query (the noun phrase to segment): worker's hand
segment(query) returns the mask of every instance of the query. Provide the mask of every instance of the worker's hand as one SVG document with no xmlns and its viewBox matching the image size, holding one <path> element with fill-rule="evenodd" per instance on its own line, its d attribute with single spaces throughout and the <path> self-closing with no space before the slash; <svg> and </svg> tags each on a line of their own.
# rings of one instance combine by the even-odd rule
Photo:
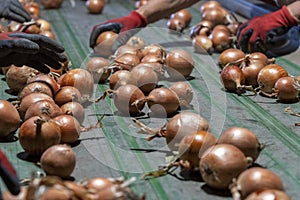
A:
<svg viewBox="0 0 300 200">
<path fill-rule="evenodd" d="M 56 69 L 63 67 L 61 63 L 66 61 L 68 59 L 64 53 L 64 48 L 59 44 L 55 41 L 45 36 L 38 34 L 29 34 L 18 32 L 15 33 L 7 32 L 0 34 L 0 67 L 4 67 L 9 66 L 12 64 L 20 67 L 24 65 L 34 68 L 44 73 L 49 73 L 50 70 L 49 67 Z"/>
<path fill-rule="evenodd" d="M 130 38 L 124 34 L 123 36 L 122 33 L 133 29 L 144 27 L 147 25 L 147 21 L 144 16 L 135 11 L 133 11 L 127 16 L 125 16 L 121 18 L 116 18 L 94 26 L 91 33 L 90 38 L 90 46 L 91 48 L 95 48 L 97 39 L 100 34 L 106 31 L 112 31 L 116 33 L 120 33 L 118 39 L 125 41 L 125 40 Z"/>
<path fill-rule="evenodd" d="M 19 1 L 20 0 L 0 0 L 0 5 L 1 3 L 0 10 L 0 18 L 4 18 L 10 20 L 16 21 L 20 23 L 21 23 L 32 20 L 30 15 L 25 9 Z"/>
<path fill-rule="evenodd" d="M 298 24 L 296 20 L 292 16 L 285 5 L 282 8 L 274 12 L 260 16 L 254 18 L 242 24 L 239 28 L 237 34 L 237 38 L 239 47 L 245 52 L 249 53 L 257 51 L 264 52 L 268 50 L 266 46 L 273 41 L 275 37 L 280 36 L 284 34 L 292 27 Z"/>
</svg>

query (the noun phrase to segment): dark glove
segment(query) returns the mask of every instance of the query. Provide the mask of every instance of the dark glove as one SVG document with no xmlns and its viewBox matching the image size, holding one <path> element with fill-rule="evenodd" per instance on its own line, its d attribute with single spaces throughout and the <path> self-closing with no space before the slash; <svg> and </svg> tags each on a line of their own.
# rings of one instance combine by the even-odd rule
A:
<svg viewBox="0 0 300 200">
<path fill-rule="evenodd" d="M 11 164 L 2 150 L 0 148 L 0 176 L 7 187 L 11 194 L 15 195 L 19 194 L 20 190 L 20 186 L 18 177 L 15 170 Z"/>
<path fill-rule="evenodd" d="M 125 16 L 121 18 L 116 18 L 94 26 L 91 33 L 90 38 L 90 46 L 91 48 L 95 48 L 97 39 L 100 34 L 106 31 L 112 31 L 116 33 L 120 33 L 125 32 L 130 30 L 147 26 L 147 21 L 144 16 L 135 11 L 133 11 L 127 16 Z M 121 39 L 120 40 L 124 41 L 127 39 L 129 39 L 128 35 L 123 35 L 121 33 L 117 40 Z"/>
<path fill-rule="evenodd" d="M 286 6 L 283 6 L 282 8 L 274 12 L 260 16 L 254 18 L 242 24 L 239 28 L 237 34 L 238 46 L 245 52 L 249 53 L 257 51 L 263 52 L 267 51 L 266 44 L 272 41 L 274 37 L 279 36 L 284 34 L 292 27 L 298 24 L 296 20 L 292 17 Z"/>
<path fill-rule="evenodd" d="M 32 20 L 31 19 L 31 18 L 30 14 L 29 14 L 18 0 L 0 0 L 0 5 L 1 3 L 0 10 L 0 17 L 19 22 L 20 23 L 21 23 Z"/>
<path fill-rule="evenodd" d="M 67 57 L 63 54 L 64 48 L 59 44 L 55 41 L 45 36 L 38 34 L 29 34 L 18 32 L 15 33 L 8 32 L 0 34 L 0 67 L 4 67 L 12 65 L 12 64 L 20 67 L 24 65 L 34 68 L 38 70 L 43 73 L 49 73 L 50 71 L 49 67 L 56 69 L 60 69 L 62 67 L 62 63 L 66 61 Z"/>
</svg>

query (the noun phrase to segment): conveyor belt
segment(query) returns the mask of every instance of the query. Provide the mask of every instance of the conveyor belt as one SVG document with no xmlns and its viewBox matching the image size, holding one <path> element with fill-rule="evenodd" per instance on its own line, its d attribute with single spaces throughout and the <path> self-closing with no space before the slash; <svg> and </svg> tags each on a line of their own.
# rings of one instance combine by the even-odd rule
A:
<svg viewBox="0 0 300 200">
<path fill-rule="evenodd" d="M 272 99 L 265 98 L 260 96 L 246 95 L 239 96 L 235 94 L 226 93 L 222 90 L 217 63 L 218 54 L 204 55 L 194 53 L 188 35 L 188 29 L 182 37 L 171 33 L 166 29 L 166 20 L 164 19 L 142 30 L 138 34 L 148 43 L 159 43 L 169 50 L 176 48 L 182 48 L 192 53 L 196 65 L 192 75 L 194 79 L 188 80 L 196 94 L 193 100 L 194 110 L 209 120 L 212 133 L 218 136 L 222 130 L 232 126 L 243 126 L 256 132 L 259 139 L 267 145 L 257 160 L 257 164 L 271 169 L 283 179 L 287 192 L 294 199 L 299 199 L 300 177 L 300 128 L 293 125 L 300 119 L 284 112 L 285 107 L 290 106 L 296 110 L 300 111 L 299 103 L 291 104 L 281 104 Z M 166 158 L 170 153 L 162 137 L 149 142 L 144 139 L 148 136 L 138 134 L 139 129 L 134 125 L 130 118 L 118 115 L 111 99 L 107 98 L 103 101 L 93 104 L 86 109 L 86 118 L 84 125 L 94 124 L 100 116 L 104 114 L 103 123 L 104 127 L 81 134 L 79 144 L 73 147 L 77 157 L 77 164 L 72 176 L 77 180 L 95 176 L 116 177 L 122 176 L 126 178 L 134 176 L 139 178 L 143 174 L 157 169 L 159 165 L 166 164 Z M 42 17 L 50 21 L 59 41 L 64 45 L 74 68 L 80 67 L 92 52 L 88 46 L 88 37 L 92 26 L 108 19 L 125 15 L 134 8 L 134 0 L 112 0 L 105 8 L 101 15 L 92 15 L 88 14 L 84 5 L 84 1 L 76 1 L 76 7 L 72 8 L 69 1 L 65 1 L 61 8 L 57 10 L 42 10 Z M 209 189 L 195 174 L 181 174 L 177 170 L 170 174 L 156 179 L 146 180 L 138 180 L 132 187 L 135 192 L 139 194 L 146 193 L 147 200 L 173 200 L 186 199 L 190 200 L 231 199 L 230 194 Z M 1 143 L 0 145 L 8 155 L 18 172 L 20 178 L 28 178 L 33 170 L 41 170 L 32 163 L 22 159 L 23 151 L 18 141 L 9 143 Z M 278 63 L 286 67 L 289 73 L 300 76 L 300 68 L 297 61 L 299 52 L 277 59 Z M 143 116 L 140 120 L 153 128 L 158 128 L 167 121 L 163 119 Z M 197 23 L 200 16 L 198 9 L 201 2 L 190 8 L 193 18 L 192 25 Z M 96 85 L 95 96 L 99 97 L 109 86 L 105 85 Z M 0 94 L 3 99 L 12 97 L 4 92 L 7 87 L 4 81 L 0 86 Z M 168 81 L 160 84 L 169 85 Z"/>
</svg>

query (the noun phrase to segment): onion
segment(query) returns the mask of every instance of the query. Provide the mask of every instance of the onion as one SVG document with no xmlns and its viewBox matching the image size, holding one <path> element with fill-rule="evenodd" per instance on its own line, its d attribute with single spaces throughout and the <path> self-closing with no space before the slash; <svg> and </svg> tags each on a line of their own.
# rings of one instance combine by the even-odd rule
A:
<svg viewBox="0 0 300 200">
<path fill-rule="evenodd" d="M 140 59 L 138 55 L 129 53 L 124 53 L 126 54 L 121 54 L 121 55 L 115 58 L 112 65 L 117 68 L 125 70 L 130 70 L 134 67 L 140 63 Z"/>
<path fill-rule="evenodd" d="M 127 85 L 122 85 L 115 90 L 109 90 L 105 91 L 104 95 L 100 98 L 100 100 L 104 98 L 108 94 L 112 94 L 113 96 L 114 103 L 119 112 L 124 115 L 130 115 L 128 116 L 135 115 L 139 115 L 144 107 L 145 103 L 146 102 L 142 101 L 145 97 L 143 93 L 137 86 L 130 84 L 125 84 Z"/>
<path fill-rule="evenodd" d="M 207 20 L 212 22 L 216 25 L 222 24 L 226 24 L 227 22 L 227 17 L 228 13 L 224 8 L 219 6 L 220 7 L 213 7 L 205 9 L 201 14 L 203 20 Z"/>
<path fill-rule="evenodd" d="M 149 67 L 153 69 L 157 74 L 159 80 L 164 79 L 165 71 L 162 63 L 154 62 L 142 62 L 135 67 L 145 66 L 143 67 Z"/>
<path fill-rule="evenodd" d="M 103 0 L 87 0 L 85 6 L 86 4 L 86 7 L 89 13 L 94 14 L 101 14 L 105 6 L 105 4 Z"/>
<path fill-rule="evenodd" d="M 118 34 L 112 31 L 106 31 L 102 33 L 98 36 L 96 43 L 97 45 L 94 49 L 95 53 L 96 53 L 103 57 L 108 57 L 112 55 L 114 53 L 113 48 L 114 43 L 117 38 Z"/>
<path fill-rule="evenodd" d="M 192 16 L 189 10 L 187 9 L 182 9 L 178 11 L 172 14 L 171 13 L 170 19 L 174 18 L 181 19 L 182 19 L 185 25 L 184 29 L 185 28 L 188 26 L 189 26 L 190 23 L 192 19 Z"/>
<path fill-rule="evenodd" d="M 274 86 L 274 87 L 276 94 L 277 99 L 281 102 L 286 102 L 284 103 L 293 102 L 297 102 L 300 92 L 299 88 L 298 90 L 294 85 L 295 83 L 295 79 L 294 77 L 286 76 L 287 77 L 282 77 L 277 80 Z"/>
<path fill-rule="evenodd" d="M 203 18 L 197 25 L 193 26 L 190 32 L 190 37 L 193 38 L 199 35 L 201 35 L 208 36 L 213 28 L 214 26 L 213 22 L 207 20 L 203 20 Z"/>
<path fill-rule="evenodd" d="M 45 115 L 49 117 L 49 118 L 53 118 L 57 116 L 62 115 L 62 112 L 60 108 L 54 101 L 44 100 L 40 100 L 31 105 L 27 110 L 24 117 L 24 120 L 26 120 L 34 116 L 38 116 Z"/>
<path fill-rule="evenodd" d="M 147 104 L 152 113 L 157 116 L 167 116 L 175 113 L 178 109 L 180 105 L 179 99 L 175 92 L 174 92 L 168 88 L 154 88 L 148 95 L 148 96 L 138 100 L 133 103 L 135 106 L 135 104 L 139 104 L 147 102 Z"/>
<path fill-rule="evenodd" d="M 145 55 L 141 60 L 141 63 L 158 63 L 163 64 L 164 62 L 163 58 L 160 56 L 153 54 L 147 54 L 149 55 Z"/>
<path fill-rule="evenodd" d="M 245 79 L 244 75 L 242 71 L 238 66 L 234 65 L 228 65 L 230 66 L 226 66 L 221 72 L 221 75 L 220 75 L 222 83 L 226 91 L 231 92 L 235 92 L 240 93 L 242 92 L 244 87 Z"/>
<path fill-rule="evenodd" d="M 68 189 L 65 188 L 60 185 L 57 184 L 51 187 L 47 187 L 46 191 L 41 185 L 40 187 L 43 192 L 36 191 L 37 195 L 35 195 L 36 198 L 46 200 L 61 200 L 72 199 L 74 195 L 73 192 Z"/>
<path fill-rule="evenodd" d="M 195 52 L 200 53 L 210 53 L 213 49 L 213 44 L 211 40 L 211 39 L 207 38 L 209 37 L 205 35 L 198 35 L 194 37 L 192 41 L 192 44 L 194 48 Z"/>
<path fill-rule="evenodd" d="M 45 19 L 40 18 L 36 20 L 36 22 L 38 25 L 41 31 L 50 31 L 52 26 L 51 25 L 49 21 Z"/>
<path fill-rule="evenodd" d="M 84 183 L 83 181 L 83 185 L 86 189 L 90 190 L 93 190 L 97 192 L 98 192 L 109 187 L 113 186 L 114 184 L 110 179 L 102 177 L 94 177 L 96 178 L 91 178 L 87 179 Z"/>
<path fill-rule="evenodd" d="M 36 82 L 41 82 L 47 84 L 52 90 L 54 95 L 58 91 L 60 87 L 55 79 L 52 75 L 48 74 L 37 74 L 39 75 L 32 76 L 27 79 L 27 83 Z"/>
<path fill-rule="evenodd" d="M 103 83 L 107 80 L 111 73 L 111 69 L 107 68 L 110 66 L 110 63 L 108 59 L 100 57 L 91 57 L 86 64 L 86 70 L 90 72 L 92 75 L 94 79 L 94 83 Z"/>
<path fill-rule="evenodd" d="M 63 114 L 56 117 L 52 119 L 58 123 L 61 130 L 61 139 L 60 143 L 72 144 L 78 141 L 79 135 L 80 137 L 81 128 L 80 124 L 75 117 L 65 114 Z"/>
<path fill-rule="evenodd" d="M 143 48 L 145 47 L 145 43 L 144 39 L 138 36 L 134 36 L 130 37 L 128 41 L 126 42 L 126 46 L 127 45 L 131 46 L 135 48 L 139 51 Z"/>
<path fill-rule="evenodd" d="M 38 3 L 33 1 L 28 1 L 30 2 L 26 2 L 22 3 L 23 6 L 27 12 L 31 15 L 33 19 L 38 19 L 40 16 L 40 7 Z"/>
<path fill-rule="evenodd" d="M 199 168 L 199 162 L 202 155 L 207 149 L 213 145 L 215 145 L 217 140 L 215 136 L 211 133 L 206 131 L 197 131 L 193 134 L 187 135 L 182 138 L 179 145 L 178 152 L 180 156 L 180 160 L 184 161 L 188 161 L 191 169 L 195 169 Z"/>
<path fill-rule="evenodd" d="M 61 106 L 62 113 L 64 114 L 71 115 L 77 119 L 80 124 L 82 124 L 85 118 L 85 112 L 84 108 L 80 103 L 76 102 L 67 102 Z"/>
<path fill-rule="evenodd" d="M 234 22 L 230 22 L 227 26 L 227 27 L 232 35 L 236 35 L 239 27 L 242 23 L 238 21 L 232 21 Z"/>
<path fill-rule="evenodd" d="M 61 87 L 66 86 L 72 86 L 78 89 L 81 94 L 83 98 L 87 98 L 92 96 L 94 91 L 94 81 L 92 74 L 85 69 L 80 68 L 76 68 L 68 71 L 67 72 L 63 77 L 60 83 L 60 85 Z"/>
<path fill-rule="evenodd" d="M 203 117 L 200 115 L 193 112 L 188 111 L 184 111 L 182 112 L 177 114 L 171 118 L 167 124 L 163 127 L 157 130 L 153 130 L 140 122 L 134 118 L 134 122 L 149 134 L 151 134 L 154 136 L 149 137 L 148 140 L 151 140 L 156 137 L 165 137 L 167 143 L 169 148 L 173 151 L 177 151 L 178 149 L 179 144 L 183 137 L 187 135 L 193 134 L 198 131 L 208 131 L 209 125 L 208 121 Z"/>
<path fill-rule="evenodd" d="M 156 88 L 158 81 L 158 76 L 156 72 L 151 68 L 146 66 L 141 65 L 133 68 L 130 73 L 131 73 L 131 76 L 138 87 L 142 90 L 144 94 L 148 94 L 150 92 L 155 88 Z"/>
<path fill-rule="evenodd" d="M 284 187 L 281 179 L 275 173 L 270 170 L 259 167 L 253 167 L 246 170 L 239 175 L 231 188 L 231 191 L 233 196 L 235 200 L 237 200 L 241 198 L 243 199 L 245 198 L 252 193 L 260 190 L 273 189 L 284 191 Z"/>
<path fill-rule="evenodd" d="M 41 31 L 39 34 L 43 35 L 54 40 L 56 39 L 56 34 L 55 36 L 54 32 L 45 30 L 46 31 Z M 50 69 L 53 71 L 54 71 L 54 69 Z"/>
<path fill-rule="evenodd" d="M 176 93 L 179 99 L 180 103 L 180 105 L 184 106 L 188 106 L 191 102 L 194 94 L 192 89 L 190 85 L 191 84 L 187 84 L 189 83 L 184 81 L 180 81 L 172 84 L 169 88 L 170 89 Z"/>
<path fill-rule="evenodd" d="M 19 114 L 15 106 L 13 106 L 13 104 L 6 100 L 1 100 L 0 98 L 0 128 L 1 126 L 0 133 L 0 138 L 6 137 L 7 136 L 18 129 L 21 123 L 20 115 Z"/>
<path fill-rule="evenodd" d="M 48 100 L 54 102 L 53 98 L 47 95 L 48 94 L 40 93 L 30 93 L 21 100 L 18 111 L 20 111 L 19 112 L 21 119 L 24 119 L 26 113 L 28 108 L 35 103 L 41 100 Z"/>
<path fill-rule="evenodd" d="M 119 87 L 123 85 L 129 84 L 136 85 L 136 81 L 135 80 L 132 76 L 130 72 L 127 70 L 119 70 L 115 72 L 111 75 L 109 82 L 109 85 L 110 89 L 116 90 Z"/>
<path fill-rule="evenodd" d="M 285 68 L 277 64 L 269 64 L 262 68 L 258 74 L 257 81 L 259 85 L 260 89 L 260 94 L 267 96 L 270 94 L 271 94 L 275 91 L 273 89 L 276 82 L 279 78 L 288 76 L 288 74 Z"/>
<path fill-rule="evenodd" d="M 58 106 L 61 106 L 65 104 L 65 103 L 72 102 L 81 102 L 82 100 L 82 96 L 79 90 L 76 88 L 72 86 L 64 86 L 60 88 L 60 89 L 56 94 L 54 98 L 55 102 Z"/>
<path fill-rule="evenodd" d="M 63 2 L 63 0 L 41 0 L 41 5 L 42 5 L 44 9 L 55 9 L 60 8 Z"/>
<path fill-rule="evenodd" d="M 44 151 L 53 145 L 58 144 L 60 143 L 61 135 L 61 131 L 59 125 L 55 122 L 38 116 L 34 116 L 26 120 L 21 126 L 19 130 L 19 140 L 22 147 L 28 154 L 36 156 L 40 156 Z"/>
<path fill-rule="evenodd" d="M 245 200 L 277 200 L 275 199 L 282 200 L 291 200 L 291 198 L 284 192 L 279 190 L 273 189 L 268 189 L 264 190 L 259 190 L 255 192 L 254 192 L 248 196 Z"/>
<path fill-rule="evenodd" d="M 220 189 L 228 189 L 229 185 L 232 183 L 232 179 L 238 177 L 240 173 L 247 169 L 247 168 L 251 163 L 251 158 L 246 158 L 242 151 L 236 147 L 232 145 L 228 144 L 216 144 L 205 151 L 201 157 L 199 165 L 200 169 L 200 173 L 203 179 L 207 185 L 213 188 Z"/>
<path fill-rule="evenodd" d="M 153 54 L 163 59 L 165 57 L 166 53 L 165 49 L 161 46 L 157 44 L 152 44 L 145 46 L 142 50 L 141 48 L 142 53 L 142 57 L 147 56 L 145 55 Z"/>
<path fill-rule="evenodd" d="M 8 70 L 5 77 L 6 78 L 6 82 L 8 86 L 12 93 L 19 93 L 27 83 L 27 79 L 31 76 L 34 76 L 39 73 L 38 71 L 30 67 L 26 66 L 19 67 L 12 65 L 11 65 Z"/>
<path fill-rule="evenodd" d="M 134 46 L 135 44 L 131 44 L 131 45 L 127 43 L 124 45 L 120 45 L 122 46 L 118 47 L 114 54 L 114 57 L 118 57 L 122 55 L 127 53 L 136 55 L 137 56 L 141 59 L 142 58 L 141 49 L 142 48 L 144 47 L 138 47 L 139 44 L 136 44 L 138 46 Z"/>
<path fill-rule="evenodd" d="M 47 175 L 51 175 L 58 176 L 62 178 L 68 178 L 72 173 L 75 167 L 76 163 L 76 157 L 75 153 L 72 149 L 72 148 L 67 145 L 63 144 L 58 144 L 50 147 L 43 153 L 40 159 L 41 167 L 46 173 Z"/>
<path fill-rule="evenodd" d="M 24 88 L 20 91 L 18 95 L 18 99 L 21 100 L 26 96 L 29 94 L 34 93 L 43 93 L 51 97 L 53 97 L 53 93 L 51 88 L 46 84 L 41 82 L 32 82 L 27 84 L 26 84 Z"/>
<path fill-rule="evenodd" d="M 242 50 L 234 48 L 230 48 L 221 52 L 218 58 L 218 64 L 222 70 L 225 66 L 232 64 L 230 65 L 240 65 L 241 62 L 245 60 L 246 55 Z"/>
<path fill-rule="evenodd" d="M 202 13 L 207 9 L 209 8 L 222 7 L 222 6 L 218 1 L 214 0 L 210 0 L 205 2 L 200 6 L 200 12 Z"/>
<path fill-rule="evenodd" d="M 263 146 L 259 141 L 255 133 L 246 128 L 240 127 L 231 127 L 222 132 L 222 133 L 218 139 L 218 143 L 221 144 L 229 144 L 233 145 L 237 147 L 244 153 L 246 157 L 251 157 L 254 163 L 255 159 L 256 160 L 260 153 L 263 148 Z"/>
<path fill-rule="evenodd" d="M 213 44 L 214 50 L 218 52 L 221 52 L 227 49 L 231 48 L 232 44 L 232 38 L 229 29 L 224 25 L 218 25 L 214 27 L 209 36 L 208 36 L 211 40 Z"/>
<path fill-rule="evenodd" d="M 185 23 L 184 19 L 180 18 L 170 18 L 167 22 L 167 26 L 170 30 L 179 31 L 177 32 L 182 32 L 187 26 L 186 21 Z"/>
<path fill-rule="evenodd" d="M 167 71 L 171 79 L 181 79 L 184 77 L 189 77 L 192 72 L 194 68 L 194 62 L 192 57 L 190 53 L 189 52 L 182 49 L 174 49 L 167 54 L 165 61 L 167 67 Z"/>
</svg>

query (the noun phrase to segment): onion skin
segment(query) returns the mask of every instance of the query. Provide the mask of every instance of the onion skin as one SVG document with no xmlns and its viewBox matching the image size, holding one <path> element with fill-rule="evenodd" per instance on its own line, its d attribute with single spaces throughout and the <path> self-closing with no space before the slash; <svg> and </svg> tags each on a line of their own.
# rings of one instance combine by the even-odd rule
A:
<svg viewBox="0 0 300 200">
<path fill-rule="evenodd" d="M 54 77 L 48 74 L 37 74 L 39 75 L 29 77 L 27 80 L 27 83 L 36 82 L 41 82 L 47 84 L 52 90 L 54 95 L 58 91 L 60 87 Z"/>
<path fill-rule="evenodd" d="M 165 62 L 167 67 L 167 71 L 170 76 L 171 79 L 181 79 L 184 77 L 189 77 L 192 72 L 194 68 L 194 62 L 192 57 L 190 53 L 187 51 L 180 49 L 175 49 L 173 50 L 167 54 Z"/>
<path fill-rule="evenodd" d="M 0 100 L 0 128 L 1 126 L 0 133 L 0 138 L 8 136 L 11 132 L 16 131 L 19 127 L 21 123 L 20 115 L 19 114 L 15 106 L 13 106 L 13 104 L 6 100 Z"/>
<path fill-rule="evenodd" d="M 277 99 L 281 102 L 287 103 L 292 102 L 296 102 L 300 99 L 298 99 L 300 92 L 300 90 L 296 89 L 294 85 L 293 85 L 295 81 L 293 77 L 286 76 L 288 77 L 282 77 L 277 80 L 274 86 L 274 87 L 276 94 Z"/>
<path fill-rule="evenodd" d="M 66 178 L 70 176 L 72 173 L 75 167 L 76 163 L 76 157 L 75 153 L 70 146 L 63 144 L 57 144 L 59 145 L 54 145 L 48 148 L 42 155 L 40 159 L 41 167 L 46 173 L 47 175 L 51 175 L 58 176 L 62 178 Z"/>
<path fill-rule="evenodd" d="M 209 37 L 205 35 L 198 35 L 193 38 L 192 42 L 195 52 L 200 53 L 211 53 L 211 52 L 213 49 L 213 44 L 211 40 L 211 39 L 207 38 Z"/>
<path fill-rule="evenodd" d="M 71 102 L 81 102 L 82 100 L 82 96 L 79 90 L 73 86 L 64 86 L 59 89 L 54 98 L 56 104 L 60 106 L 61 106 L 66 103 Z"/>
<path fill-rule="evenodd" d="M 140 61 L 141 61 L 139 56 L 135 54 L 127 53 L 125 53 L 119 56 L 114 59 L 113 66 L 115 66 L 121 69 L 126 70 L 130 70 L 134 67 L 140 63 Z"/>
<path fill-rule="evenodd" d="M 251 157 L 254 163 L 255 159 L 256 160 L 260 153 L 263 147 L 258 140 L 257 136 L 253 132 L 246 128 L 240 127 L 231 127 L 222 132 L 222 133 L 218 139 L 218 144 L 229 144 L 233 145 L 237 147 L 244 153 L 246 157 Z"/>
<path fill-rule="evenodd" d="M 209 123 L 208 122 L 205 118 L 198 114 L 188 111 L 184 111 L 182 112 L 177 114 L 171 118 L 166 127 L 165 134 L 166 141 L 170 149 L 176 151 L 178 150 L 178 146 L 182 138 L 186 135 L 192 134 L 198 131 L 208 131 L 209 127 Z"/>
<path fill-rule="evenodd" d="M 239 192 L 238 196 L 245 198 L 252 193 L 260 190 L 271 189 L 276 189 L 284 192 L 284 188 L 282 180 L 273 172 L 270 170 L 264 168 L 258 167 L 253 167 L 246 170 L 240 174 L 235 182 L 233 187 L 231 189 L 233 196 L 237 195 L 236 192 Z"/>
<path fill-rule="evenodd" d="M 181 19 L 184 21 L 185 25 L 184 29 L 185 27 L 186 29 L 187 25 L 188 27 L 192 19 L 192 16 L 188 9 L 183 9 L 181 10 L 180 10 L 172 14 L 171 14 L 170 18 L 174 18 Z"/>
<path fill-rule="evenodd" d="M 40 156 L 43 152 L 51 146 L 60 143 L 61 135 L 61 131 L 59 126 L 56 122 L 52 121 L 47 121 L 47 119 L 44 119 L 38 116 L 34 116 L 24 121 L 19 130 L 19 140 L 22 147 L 28 154 L 36 156 Z"/>
<path fill-rule="evenodd" d="M 167 22 L 167 26 L 170 30 L 179 31 L 177 32 L 182 32 L 187 26 L 186 21 L 185 23 L 184 19 L 180 18 L 170 18 Z"/>
<path fill-rule="evenodd" d="M 275 199 L 282 200 L 291 200 L 291 198 L 284 192 L 279 190 L 273 189 L 268 189 L 264 190 L 259 190 L 250 194 L 245 200 L 277 200 Z"/>
<path fill-rule="evenodd" d="M 232 40 L 230 32 L 228 28 L 224 25 L 219 25 L 215 26 L 208 37 L 212 41 L 214 50 L 217 52 L 221 52 L 227 49 L 231 48 L 232 44 Z"/>
<path fill-rule="evenodd" d="M 184 161 L 188 161 L 191 169 L 198 169 L 199 167 L 199 162 L 202 155 L 208 148 L 216 144 L 217 140 L 215 136 L 211 133 L 206 131 L 198 131 L 193 134 L 187 135 L 182 138 L 179 145 L 178 152 L 180 156 L 180 160 Z"/>
<path fill-rule="evenodd" d="M 227 189 L 232 182 L 233 178 L 239 177 L 239 174 L 246 170 L 250 163 L 241 150 L 234 146 L 229 144 L 216 144 L 205 151 L 201 157 L 199 165 L 200 169 L 200 173 L 203 179 L 207 185 L 213 188 L 220 189 Z"/>
<path fill-rule="evenodd" d="M 266 93 L 267 94 L 271 94 L 275 91 L 273 89 L 276 82 L 279 78 L 288 76 L 288 73 L 285 68 L 277 64 L 270 64 L 261 69 L 258 75 L 257 81 L 261 90 L 260 90 L 262 94 Z"/>
<path fill-rule="evenodd" d="M 81 128 L 80 124 L 74 116 L 63 114 L 53 118 L 54 122 L 55 120 L 59 126 L 61 130 L 61 138 L 60 143 L 65 144 L 72 144 L 78 141 L 79 135 L 80 137 Z"/>
<path fill-rule="evenodd" d="M 62 114 L 62 112 L 59 106 L 52 101 L 46 100 L 40 100 L 31 105 L 27 110 L 24 117 L 24 120 L 26 120 L 34 116 L 42 116 L 42 115 L 46 116 L 50 118 L 53 118 Z"/>
<path fill-rule="evenodd" d="M 130 72 L 131 71 L 125 70 L 119 70 L 115 72 L 111 75 L 109 82 L 109 85 L 110 89 L 115 90 L 117 90 L 120 86 L 128 84 L 136 85 L 136 81 L 135 80 L 132 76 Z"/>
</svg>

